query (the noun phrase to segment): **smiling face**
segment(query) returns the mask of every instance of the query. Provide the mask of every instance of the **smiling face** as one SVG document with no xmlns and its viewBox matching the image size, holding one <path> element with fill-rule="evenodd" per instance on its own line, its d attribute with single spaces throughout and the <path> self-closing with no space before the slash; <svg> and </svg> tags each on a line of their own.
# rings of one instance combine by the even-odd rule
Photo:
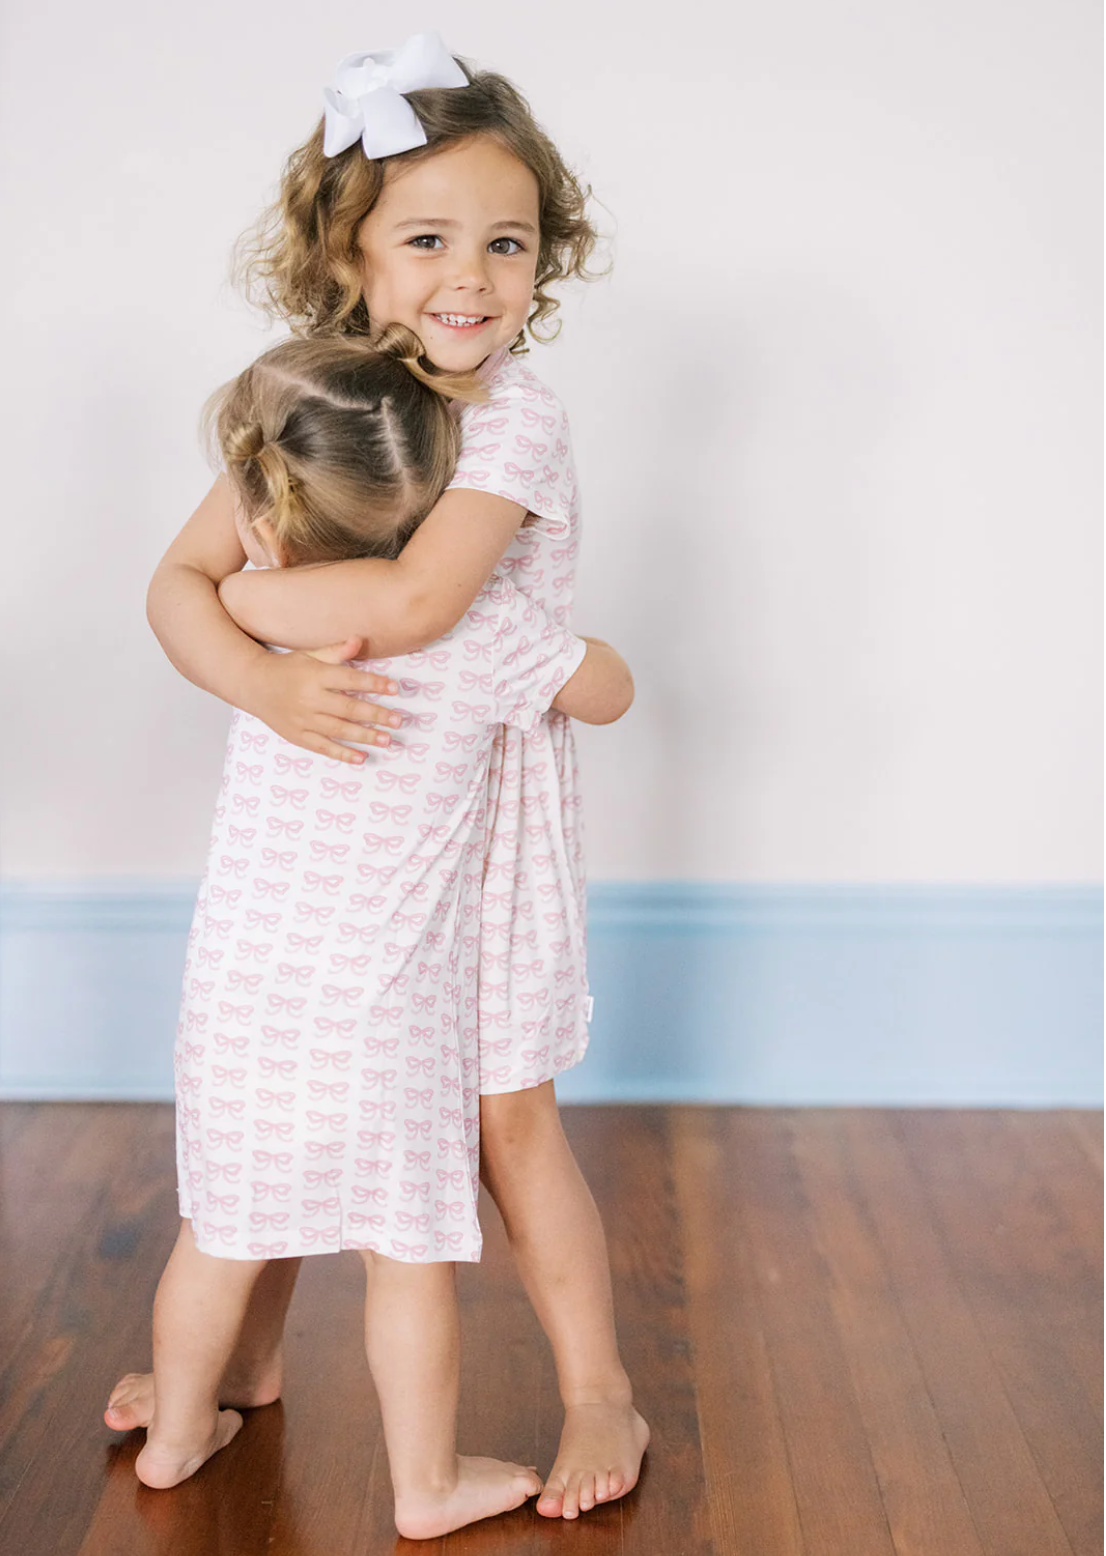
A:
<svg viewBox="0 0 1106 1556">
<path fill-rule="evenodd" d="M 539 242 L 538 181 L 530 170 L 492 137 L 477 136 L 410 164 L 390 163 L 382 195 L 361 226 L 357 241 L 362 255 L 363 297 L 374 326 L 403 323 L 420 337 L 430 360 L 444 371 L 467 371 L 516 338 L 525 323 L 533 297 Z"/>
</svg>

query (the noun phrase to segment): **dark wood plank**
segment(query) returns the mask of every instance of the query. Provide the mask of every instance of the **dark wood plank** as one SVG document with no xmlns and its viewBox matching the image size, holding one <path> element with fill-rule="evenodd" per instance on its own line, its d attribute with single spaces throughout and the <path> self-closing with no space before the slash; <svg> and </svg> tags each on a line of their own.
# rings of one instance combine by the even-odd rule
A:
<svg viewBox="0 0 1106 1556">
<path fill-rule="evenodd" d="M 735 1174 L 723 1140 L 725 1112 L 715 1108 L 683 1107 L 670 1109 L 670 1130 L 683 1233 L 689 1331 L 693 1348 L 709 1512 L 718 1553 L 769 1553 L 773 1556 L 801 1556 L 804 1549 L 757 1277 L 742 1221 L 743 1181 Z"/>
<path fill-rule="evenodd" d="M 1001 1112 L 1002 1128 L 1014 1135 L 1023 1163 L 1023 1167 L 1070 1229 L 1075 1247 L 1080 1251 L 1093 1279 L 1098 1280 L 1103 1266 L 1103 1189 L 1102 1178 L 1063 1116 L 1053 1111 L 1010 1110 Z M 998 1137 L 995 1147 L 1005 1154 L 1009 1150 Z"/>
<path fill-rule="evenodd" d="M 829 1274 L 828 1297 L 849 1367 L 897 1553 L 939 1553 L 943 1556 L 983 1556 L 983 1550 L 894 1290 L 884 1250 L 868 1216 L 861 1185 L 846 1160 L 842 1138 L 845 1116 L 838 1110 L 808 1109 L 792 1119 L 793 1149 L 805 1195 L 812 1211 L 814 1237 Z"/>
<path fill-rule="evenodd" d="M 894 1556 L 894 1547 L 848 1365 L 828 1300 L 828 1275 L 816 1245 L 811 1214 L 791 1150 L 792 1109 L 728 1111 L 724 1132 L 730 1169 L 742 1186 L 741 1213 L 757 1276 L 761 1310 L 779 1400 L 804 1545 L 808 1556 Z"/>
<path fill-rule="evenodd" d="M 1102 1509 L 1092 1493 L 1102 1466 L 1100 1387 L 1102 1372 L 1100 1278 L 1053 1200 L 1049 1188 L 1025 1158 L 1007 1118 L 996 1112 L 941 1114 L 928 1112 L 900 1114 L 896 1128 L 929 1198 L 952 1267 L 982 1335 L 1075 1556 L 1095 1556 L 1101 1544 Z"/>
<path fill-rule="evenodd" d="M 1077 1140 L 1101 1178 L 1103 1174 L 1104 1152 L 1103 1110 L 1065 1110 L 1062 1115 L 1073 1137 Z"/>
<path fill-rule="evenodd" d="M 847 1162 L 861 1188 L 875 1232 L 883 1248 L 895 1293 L 981 1543 L 990 1556 L 1071 1556 L 1071 1547 L 1027 1444 L 986 1341 L 985 1326 L 976 1317 L 960 1286 L 916 1171 L 894 1129 L 898 1116 L 882 1110 L 847 1112 L 841 1122 Z"/>
<path fill-rule="evenodd" d="M 168 1176 L 158 1165 L 171 1150 L 164 1112 L 144 1108 L 115 1113 L 110 1105 L 81 1108 L 57 1108 L 54 1127 L 72 1148 L 60 1153 L 51 1213 L 57 1209 L 61 1232 L 51 1216 L 38 1221 L 38 1234 L 65 1249 L 5 1369 L 0 1448 L 4 1496 L 0 1525 L 0 1547 L 17 1551 L 40 1549 L 61 1552 L 77 1551 L 102 1490 L 104 1449 L 111 1439 L 99 1416 L 141 1308 L 148 1312 L 156 1276 L 176 1229 L 168 1238 L 146 1227 L 176 1213 Z M 75 1227 L 70 1222 L 70 1197 L 80 1200 L 86 1183 L 97 1187 Z"/>
<path fill-rule="evenodd" d="M 64 1279 L 64 1268 L 72 1259 L 72 1240 L 91 1208 L 104 1193 L 106 1174 L 117 1171 L 125 1156 L 127 1136 L 142 1134 L 150 1125 L 146 1112 L 122 1109 L 110 1121 L 106 1109 L 78 1105 L 50 1106 L 3 1104 L 5 1128 L 0 1140 L 0 1203 L 4 1208 L 3 1240 L 5 1257 L 0 1270 L 0 1398 L 9 1396 L 4 1374 L 24 1363 L 19 1348 L 39 1312 L 42 1293 Z M 27 1106 L 26 1120 L 20 1126 L 17 1109 Z M 3 1416 L 0 1412 L 0 1448 L 3 1442 Z"/>
<path fill-rule="evenodd" d="M 5 1154 L 36 1121 L 41 1114 L 43 1108 L 50 1105 L 45 1103 L 0 1101 L 0 1163 L 4 1161 Z"/>
<path fill-rule="evenodd" d="M 665 1107 L 588 1106 L 565 1109 L 565 1130 L 602 1215 L 609 1245 L 620 1346 L 640 1410 L 650 1424 L 652 1438 L 638 1486 L 625 1497 L 580 1519 L 579 1549 L 625 1552 L 629 1556 L 714 1556 L 703 1467 L 692 1354 L 687 1322 L 679 1200 L 674 1180 Z M 543 1530 L 544 1545 L 566 1549 L 557 1528 Z"/>
</svg>

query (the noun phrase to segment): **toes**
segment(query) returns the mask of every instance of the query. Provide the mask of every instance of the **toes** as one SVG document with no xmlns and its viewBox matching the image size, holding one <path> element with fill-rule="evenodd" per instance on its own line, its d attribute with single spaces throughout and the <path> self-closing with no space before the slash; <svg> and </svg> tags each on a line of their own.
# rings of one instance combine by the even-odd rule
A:
<svg viewBox="0 0 1106 1556">
<path fill-rule="evenodd" d="M 581 1478 L 579 1474 L 573 1474 L 569 1479 L 565 1492 L 562 1509 L 562 1518 L 573 1519 L 579 1515 L 580 1507 L 580 1482 Z"/>
<path fill-rule="evenodd" d="M 516 1482 L 523 1491 L 524 1497 L 528 1498 L 542 1492 L 543 1483 L 534 1466 L 526 1466 L 514 1465 Z"/>
<path fill-rule="evenodd" d="M 596 1475 L 586 1473 L 581 1477 L 579 1495 L 579 1507 L 581 1511 L 589 1511 L 596 1505 Z"/>
<path fill-rule="evenodd" d="M 538 1513 L 551 1517 L 560 1517 L 562 1513 L 563 1500 L 565 1493 L 565 1486 L 561 1479 L 552 1474 L 537 1504 Z"/>
<path fill-rule="evenodd" d="M 626 1489 L 625 1479 L 621 1472 L 617 1470 L 609 1471 L 608 1482 L 608 1490 L 607 1495 L 609 1499 L 616 1498 L 623 1494 Z"/>
<path fill-rule="evenodd" d="M 608 1500 L 613 1494 L 611 1487 L 611 1472 L 601 1472 L 595 1476 L 595 1498 L 597 1503 Z"/>
<path fill-rule="evenodd" d="M 215 1438 L 211 1453 L 216 1452 L 227 1445 L 237 1434 L 241 1429 L 244 1423 L 244 1419 L 240 1413 L 233 1409 L 223 1409 L 219 1411 Z"/>
</svg>

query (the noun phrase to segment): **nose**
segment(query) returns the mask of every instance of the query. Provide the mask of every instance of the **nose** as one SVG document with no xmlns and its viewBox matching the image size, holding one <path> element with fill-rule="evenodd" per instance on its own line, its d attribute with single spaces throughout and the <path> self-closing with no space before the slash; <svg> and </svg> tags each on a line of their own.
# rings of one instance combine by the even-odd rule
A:
<svg viewBox="0 0 1106 1556">
<path fill-rule="evenodd" d="M 491 290 L 487 252 L 481 245 L 457 246 L 453 251 L 453 263 L 450 270 L 449 285 L 454 289 L 484 293 Z"/>
</svg>

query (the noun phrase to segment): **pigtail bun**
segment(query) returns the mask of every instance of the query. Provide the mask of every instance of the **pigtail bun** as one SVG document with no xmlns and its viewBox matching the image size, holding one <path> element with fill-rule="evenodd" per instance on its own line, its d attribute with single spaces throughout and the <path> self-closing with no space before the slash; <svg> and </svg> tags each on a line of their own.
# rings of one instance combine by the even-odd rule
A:
<svg viewBox="0 0 1106 1556">
<path fill-rule="evenodd" d="M 248 418 L 239 422 L 235 417 L 235 396 L 224 393 L 219 440 L 227 472 L 238 489 L 250 494 L 251 525 L 258 517 L 266 516 L 282 549 L 294 551 L 309 533 L 310 529 L 294 476 L 277 436 L 273 436 L 260 421 Z"/>
<path fill-rule="evenodd" d="M 401 362 L 418 382 L 444 397 L 473 403 L 488 399 L 487 388 L 475 371 L 452 373 L 437 369 L 429 363 L 422 343 L 414 332 L 402 324 L 395 323 L 386 326 L 372 338 L 372 345 L 380 354 Z"/>
<path fill-rule="evenodd" d="M 227 464 L 241 464 L 257 457 L 265 443 L 265 436 L 262 428 L 258 422 L 246 422 L 236 426 L 228 427 L 225 432 L 222 452 Z"/>
<path fill-rule="evenodd" d="M 267 440 L 253 458 L 265 493 L 262 505 L 283 552 L 297 553 L 310 532 L 310 526 L 297 493 L 297 487 L 283 450 L 277 442 Z"/>
</svg>

